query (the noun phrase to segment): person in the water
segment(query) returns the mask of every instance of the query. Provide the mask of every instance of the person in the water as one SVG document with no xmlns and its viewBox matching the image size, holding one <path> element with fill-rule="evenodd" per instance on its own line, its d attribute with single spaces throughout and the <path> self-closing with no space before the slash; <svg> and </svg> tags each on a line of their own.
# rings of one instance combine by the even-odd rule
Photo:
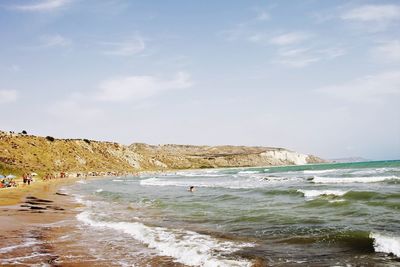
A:
<svg viewBox="0 0 400 267">
<path fill-rule="evenodd" d="M 190 186 L 188 190 L 190 192 L 194 192 L 195 190 L 194 186 Z"/>
</svg>

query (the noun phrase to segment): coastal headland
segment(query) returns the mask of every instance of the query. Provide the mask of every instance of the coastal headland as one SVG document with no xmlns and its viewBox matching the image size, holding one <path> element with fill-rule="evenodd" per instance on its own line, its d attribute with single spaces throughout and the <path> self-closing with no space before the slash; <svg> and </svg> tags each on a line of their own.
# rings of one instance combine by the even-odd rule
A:
<svg viewBox="0 0 400 267">
<path fill-rule="evenodd" d="M 282 148 L 266 147 L 226 146 L 201 146 L 168 144 L 164 145 L 150 145 L 142 143 L 134 143 L 130 145 L 125 145 L 114 142 L 97 141 L 86 139 L 58 139 L 50 136 L 44 137 L 22 134 L 18 134 L 0 131 L 0 173 L 6 175 L 10 173 L 21 174 L 27 172 L 34 172 L 42 176 L 49 174 L 59 175 L 62 171 L 68 177 L 75 177 L 85 174 L 101 174 L 105 175 L 116 173 L 124 174 L 142 171 L 159 171 L 179 169 L 191 169 L 210 168 L 268 166 L 291 165 L 301 165 L 311 163 L 321 163 L 326 161 L 320 158 L 292 151 Z"/>
</svg>

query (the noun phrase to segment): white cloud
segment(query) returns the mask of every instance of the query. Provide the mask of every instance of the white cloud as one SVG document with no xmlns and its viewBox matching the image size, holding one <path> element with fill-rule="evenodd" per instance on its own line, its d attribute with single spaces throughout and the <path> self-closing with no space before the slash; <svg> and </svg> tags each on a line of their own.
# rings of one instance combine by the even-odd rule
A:
<svg viewBox="0 0 400 267">
<path fill-rule="evenodd" d="M 75 120 L 85 121 L 86 120 L 90 120 L 94 119 L 99 118 L 104 114 L 100 109 L 93 107 L 87 107 L 84 102 L 78 102 L 70 99 L 64 101 L 56 102 L 50 106 L 49 111 L 52 115 L 58 117 L 67 119 L 68 118 Z"/>
<path fill-rule="evenodd" d="M 100 83 L 99 87 L 99 91 L 96 96 L 96 100 L 104 101 L 119 102 L 133 100 L 137 100 L 151 97 L 169 90 L 182 89 L 187 88 L 192 86 L 192 82 L 190 76 L 183 72 L 179 72 L 171 79 L 162 79 L 152 76 L 132 76 L 122 77 L 106 80 Z"/>
<path fill-rule="evenodd" d="M 318 92 L 334 97 L 345 100 L 355 102 L 380 102 L 387 97 L 400 96 L 400 71 L 391 71 L 380 73 L 381 74 L 367 76 L 341 84 L 328 86 L 321 88 L 317 89 L 317 93 Z"/>
<path fill-rule="evenodd" d="M 306 67 L 311 64 L 320 61 L 321 59 L 317 57 L 308 57 L 304 56 L 302 57 L 294 57 L 282 58 L 276 61 L 276 63 L 281 64 L 287 67 L 294 68 L 301 68 Z"/>
<path fill-rule="evenodd" d="M 394 41 L 385 42 L 379 45 L 372 50 L 373 55 L 379 60 L 383 61 L 392 62 L 400 62 L 400 40 L 392 40 Z"/>
<path fill-rule="evenodd" d="M 282 34 L 271 38 L 269 42 L 272 44 L 280 46 L 292 45 L 295 44 L 300 43 L 310 38 L 310 34 L 309 34 L 302 32 L 290 32 L 288 33 Z"/>
<path fill-rule="evenodd" d="M 392 5 L 386 4 L 388 5 L 365 5 L 354 8 L 342 14 L 341 18 L 345 20 L 359 21 L 364 22 L 380 22 L 387 21 L 396 20 L 400 19 L 400 5 Z"/>
<path fill-rule="evenodd" d="M 48 35 L 40 37 L 41 45 L 39 45 L 39 48 L 43 48 L 60 47 L 65 47 L 70 46 L 72 42 L 68 39 L 58 34 L 54 34 L 56 35 Z"/>
<path fill-rule="evenodd" d="M 53 116 L 60 119 L 65 120 L 76 122 L 92 121 L 100 118 L 104 116 L 104 112 L 100 109 L 90 103 L 87 96 L 80 93 L 72 93 L 72 94 L 59 101 L 56 101 L 50 105 L 46 110 Z"/>
<path fill-rule="evenodd" d="M 311 64 L 326 60 L 330 60 L 336 58 L 345 54 L 345 50 L 342 48 L 325 48 L 321 49 L 301 48 L 294 48 L 286 49 L 288 48 L 278 49 L 278 58 L 275 62 L 291 68 L 301 68 L 309 66 Z"/>
<path fill-rule="evenodd" d="M 100 43 L 105 46 L 106 46 L 106 50 L 102 52 L 108 55 L 127 56 L 131 56 L 137 54 L 141 52 L 145 49 L 146 46 L 144 40 L 140 37 L 136 37 L 129 40 L 127 40 L 123 42 L 106 42 Z"/>
<path fill-rule="evenodd" d="M 256 8 L 252 10 L 255 12 L 255 16 L 251 18 L 236 24 L 232 29 L 223 31 L 218 34 L 224 37 L 227 41 L 244 40 L 255 42 L 262 41 L 257 39 L 257 35 L 265 35 L 264 34 L 254 33 L 254 28 L 257 27 L 270 19 L 270 15 L 267 11 L 263 9 Z M 265 36 L 263 36 L 264 40 Z"/>
<path fill-rule="evenodd" d="M 72 0 L 43 0 L 39 1 L 34 1 L 33 3 L 13 6 L 10 8 L 17 10 L 31 12 L 36 12 L 51 11 L 62 7 L 69 3 Z"/>
<path fill-rule="evenodd" d="M 17 100 L 18 96 L 18 94 L 16 90 L 0 90 L 0 103 L 8 103 L 15 102 Z"/>
</svg>

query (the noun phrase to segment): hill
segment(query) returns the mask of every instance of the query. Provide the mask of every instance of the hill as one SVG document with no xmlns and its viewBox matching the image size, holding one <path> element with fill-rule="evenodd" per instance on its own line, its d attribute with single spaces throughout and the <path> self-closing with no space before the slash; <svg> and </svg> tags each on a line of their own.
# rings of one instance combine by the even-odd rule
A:
<svg viewBox="0 0 400 267">
<path fill-rule="evenodd" d="M 291 151 L 282 148 L 262 147 L 228 146 L 199 146 L 166 144 L 168 145 L 151 145 L 136 143 L 128 146 L 113 142 L 104 142 L 85 139 L 56 139 L 52 137 L 42 137 L 29 135 L 0 132 L 0 173 L 13 172 L 17 174 L 28 171 L 32 171 L 40 173 L 65 172 L 118 172 L 126 173 L 144 170 L 157 170 L 203 168 L 230 167 L 269 166 L 315 163 L 326 162 L 320 158 Z"/>
</svg>

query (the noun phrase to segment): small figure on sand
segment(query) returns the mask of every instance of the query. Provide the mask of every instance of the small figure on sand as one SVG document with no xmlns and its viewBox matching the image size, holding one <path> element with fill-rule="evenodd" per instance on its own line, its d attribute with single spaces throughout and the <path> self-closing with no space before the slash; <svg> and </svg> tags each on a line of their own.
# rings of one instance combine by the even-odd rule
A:
<svg viewBox="0 0 400 267">
<path fill-rule="evenodd" d="M 190 192 L 194 192 L 195 190 L 194 186 L 190 186 L 188 190 Z"/>
</svg>

